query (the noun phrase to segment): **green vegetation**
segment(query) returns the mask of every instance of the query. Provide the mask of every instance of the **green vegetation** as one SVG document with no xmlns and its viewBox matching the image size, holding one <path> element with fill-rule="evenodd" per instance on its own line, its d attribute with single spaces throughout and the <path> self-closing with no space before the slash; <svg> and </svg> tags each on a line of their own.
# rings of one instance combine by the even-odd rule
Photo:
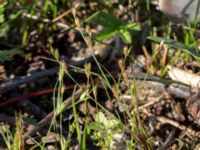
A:
<svg viewBox="0 0 200 150">
<path fill-rule="evenodd" d="M 146 81 L 152 81 L 166 85 L 179 82 L 169 80 L 167 65 L 186 67 L 196 63 L 191 67 L 193 72 L 198 73 L 200 60 L 198 32 L 198 25 L 194 20 L 194 23 L 186 23 L 181 26 L 174 25 L 158 11 L 154 5 L 148 0 L 110 1 L 102 1 L 98 0 L 88 1 L 43 0 L 39 1 L 33 0 L 5 0 L 0 2 L 0 80 L 1 84 L 0 97 L 1 114 L 0 119 L 0 148 L 15 149 L 47 149 L 51 146 L 55 149 L 104 149 L 131 149 L 156 149 L 164 145 L 167 133 L 171 132 L 170 127 L 159 127 L 152 118 L 161 115 L 177 120 L 165 112 L 173 112 L 175 101 L 170 94 L 172 101 L 164 101 L 164 106 L 158 101 L 149 105 L 148 96 L 144 95 L 142 84 Z M 191 144 L 185 139 L 180 139 L 183 135 L 179 132 L 169 146 L 175 145 L 177 149 L 184 148 Z M 5 88 L 7 81 L 23 80 L 28 77 L 34 78 L 15 85 Z M 39 78 L 35 78 L 35 71 L 45 74 Z M 39 114 L 34 113 L 33 106 L 41 110 Z M 144 75 L 137 75 L 137 70 L 143 71 Z M 4 102 L 10 100 L 10 104 L 3 106 Z M 29 101 L 33 104 L 25 105 L 24 101 Z M 51 74 L 45 71 L 54 68 Z M 155 92 L 154 88 L 146 91 Z M 140 102 L 142 96 L 147 98 Z M 187 119 L 184 125 L 189 124 Z M 52 142 L 49 137 L 54 137 Z M 155 98 L 159 99 L 160 94 Z M 169 91 L 161 91 L 164 93 Z"/>
</svg>

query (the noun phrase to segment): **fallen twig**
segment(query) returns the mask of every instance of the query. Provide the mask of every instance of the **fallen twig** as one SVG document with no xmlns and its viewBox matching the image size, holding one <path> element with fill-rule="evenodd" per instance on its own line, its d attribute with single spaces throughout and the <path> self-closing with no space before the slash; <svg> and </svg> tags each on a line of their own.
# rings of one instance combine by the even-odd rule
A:
<svg viewBox="0 0 200 150">
<path fill-rule="evenodd" d="M 46 113 L 39 107 L 30 101 L 31 100 L 26 99 L 25 101 L 21 101 L 20 100 L 19 105 L 23 107 L 30 112 L 32 113 L 30 114 L 33 114 L 37 119 L 41 119 L 45 117 L 46 115 Z"/>
<path fill-rule="evenodd" d="M 55 67 L 53 68 L 39 72 L 36 72 L 32 74 L 29 76 L 20 77 L 20 79 L 15 79 L 11 81 L 4 83 L 0 85 L 0 94 L 7 92 L 11 90 L 20 85 L 25 84 L 34 80 L 44 77 L 52 75 L 58 72 L 58 67 Z"/>
<path fill-rule="evenodd" d="M 45 126 L 49 124 L 52 120 L 52 119 L 60 114 L 56 113 L 56 110 L 55 110 L 51 112 L 46 116 L 46 117 L 39 122 L 29 131 L 23 136 L 23 140 L 25 141 L 30 137 L 32 136 L 41 129 Z M 72 104 L 72 100 L 76 101 L 79 98 L 83 91 L 84 90 L 80 89 L 78 90 L 74 93 L 73 97 L 70 97 L 64 101 L 65 107 L 67 107 Z"/>
<path fill-rule="evenodd" d="M 181 130 L 189 137 L 196 137 L 200 138 L 200 131 L 196 131 L 181 124 L 175 121 L 162 116 L 157 116 L 156 119 L 163 124 L 169 124 Z M 142 112 L 149 116 L 156 116 L 154 115 L 146 110 L 147 109 L 142 109 Z"/>
<path fill-rule="evenodd" d="M 161 101 L 164 97 L 164 95 L 162 95 L 149 102 L 143 105 L 139 106 L 139 110 L 142 109 L 149 107 Z"/>
<path fill-rule="evenodd" d="M 51 93 L 55 90 L 52 88 L 51 89 L 36 91 L 38 92 L 34 92 L 21 96 L 17 96 L 8 100 L 4 102 L 2 102 L 0 103 L 0 107 L 3 107 L 9 104 L 14 103 L 18 101 L 24 100 L 28 98 L 35 97 L 33 96 L 38 96 Z"/>
<path fill-rule="evenodd" d="M 30 82 L 38 79 L 41 78 L 56 74 L 59 70 L 59 67 L 55 67 L 50 69 L 38 72 L 32 73 L 32 74 L 28 76 L 20 77 L 20 79 L 15 79 L 7 82 L 0 85 L 0 94 L 7 92 L 15 88 L 20 85 L 29 83 Z M 96 45 L 98 46 L 94 46 L 93 48 L 96 59 L 101 62 L 107 57 L 111 49 L 106 45 Z M 91 53 L 91 55 L 86 58 L 83 59 L 79 61 L 71 61 L 68 63 L 69 69 L 68 67 L 68 72 L 72 72 L 72 68 L 71 66 L 79 67 L 83 67 L 84 64 L 90 62 L 90 63 L 94 62 L 94 58 Z M 110 44 L 110 41 L 109 42 Z"/>
<path fill-rule="evenodd" d="M 167 138 L 160 148 L 157 150 L 164 150 L 168 149 L 169 145 L 173 142 L 171 141 L 174 141 L 174 137 L 177 129 L 174 128 L 169 134 Z"/>
<path fill-rule="evenodd" d="M 47 144 L 56 142 L 60 141 L 61 137 L 61 135 L 55 133 L 51 133 L 49 134 L 45 137 L 38 136 L 33 138 L 34 139 L 31 138 L 26 141 L 27 144 L 32 145 L 38 143 L 36 142 L 41 142 Z"/>
<path fill-rule="evenodd" d="M 15 96 L 15 97 L 8 100 L 4 102 L 0 102 L 0 107 L 3 107 L 9 104 L 10 104 L 20 101 L 24 100 L 24 101 L 28 99 L 29 98 L 33 97 L 47 94 L 52 93 L 56 90 L 53 88 L 50 89 L 42 90 L 35 92 L 30 93 L 25 95 L 19 96 Z M 64 89 L 73 89 L 74 87 L 74 85 L 69 86 L 69 85 Z"/>
<path fill-rule="evenodd" d="M 72 28 L 67 25 L 63 23 L 59 22 L 56 22 L 61 19 L 70 13 L 74 8 L 78 9 L 76 8 L 80 7 L 80 2 L 79 2 L 77 3 L 68 10 L 66 11 L 62 14 L 52 20 L 52 21 L 46 18 L 41 19 L 40 17 L 35 15 L 29 14 L 26 12 L 23 13 L 23 16 L 30 19 L 38 21 L 42 21 L 42 22 L 50 24 L 55 23 L 56 23 L 57 26 L 61 28 L 68 29 Z"/>
</svg>

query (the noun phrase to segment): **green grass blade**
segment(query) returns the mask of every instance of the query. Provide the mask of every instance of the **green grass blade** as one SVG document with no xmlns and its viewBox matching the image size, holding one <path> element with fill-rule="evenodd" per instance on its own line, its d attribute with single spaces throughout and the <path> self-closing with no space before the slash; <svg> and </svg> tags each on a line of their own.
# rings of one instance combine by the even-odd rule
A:
<svg viewBox="0 0 200 150">
<path fill-rule="evenodd" d="M 147 38 L 156 42 L 160 42 L 163 41 L 165 45 L 166 44 L 170 46 L 175 48 L 182 49 L 183 51 L 188 53 L 192 55 L 195 59 L 200 60 L 200 53 L 193 48 L 191 48 L 187 46 L 180 42 L 170 39 L 159 37 L 149 37 Z"/>
</svg>

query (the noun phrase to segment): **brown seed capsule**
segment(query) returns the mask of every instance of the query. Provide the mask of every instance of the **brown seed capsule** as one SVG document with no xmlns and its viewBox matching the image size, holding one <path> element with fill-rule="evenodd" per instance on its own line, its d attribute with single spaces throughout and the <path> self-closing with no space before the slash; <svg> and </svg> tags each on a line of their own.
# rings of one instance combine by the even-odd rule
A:
<svg viewBox="0 0 200 150">
<path fill-rule="evenodd" d="M 196 95 L 193 96 L 191 96 L 187 101 L 186 106 L 188 110 L 188 111 L 191 115 L 197 122 L 200 126 L 200 100 L 198 96 Z"/>
</svg>

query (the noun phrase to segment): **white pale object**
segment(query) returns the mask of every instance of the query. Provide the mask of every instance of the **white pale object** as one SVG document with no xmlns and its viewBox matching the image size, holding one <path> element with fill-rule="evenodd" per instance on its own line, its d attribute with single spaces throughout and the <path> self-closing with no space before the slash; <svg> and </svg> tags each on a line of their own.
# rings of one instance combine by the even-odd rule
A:
<svg viewBox="0 0 200 150">
<path fill-rule="evenodd" d="M 168 66 L 168 74 L 171 79 L 182 83 L 190 86 L 196 88 L 200 88 L 200 76 L 196 74 L 182 70 L 178 68 L 172 66 Z"/>
<path fill-rule="evenodd" d="M 171 17 L 175 21 L 182 22 L 186 21 L 187 17 L 189 20 L 189 21 L 193 21 L 195 17 L 195 11 L 197 7 L 197 16 L 200 21 L 199 15 L 200 17 L 200 0 L 159 0 L 159 9 L 164 13 Z"/>
</svg>

